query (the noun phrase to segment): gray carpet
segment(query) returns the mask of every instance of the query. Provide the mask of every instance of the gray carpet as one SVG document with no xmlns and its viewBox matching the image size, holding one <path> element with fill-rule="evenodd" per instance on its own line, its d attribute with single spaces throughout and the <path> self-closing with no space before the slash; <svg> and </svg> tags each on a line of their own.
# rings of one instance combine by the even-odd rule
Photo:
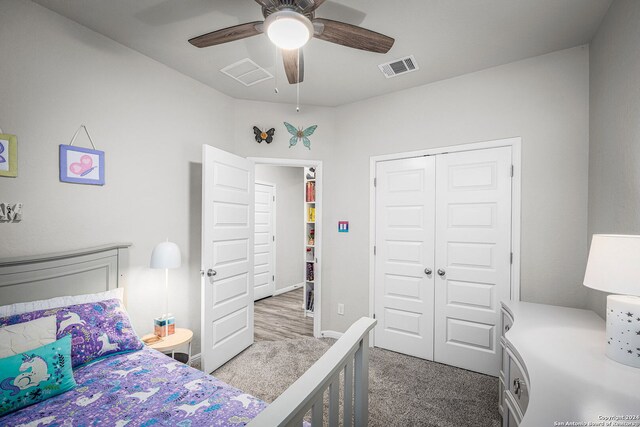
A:
<svg viewBox="0 0 640 427">
<path fill-rule="evenodd" d="M 496 378 L 376 348 L 370 352 L 370 393 L 369 398 L 370 426 L 443 426 L 447 427 L 480 426 L 500 427 L 501 419 L 497 410 L 498 400 L 498 382 Z M 270 403 L 292 383 L 327 350 L 334 341 L 329 339 L 302 338 L 282 341 L 265 341 L 256 343 L 212 374 L 218 378 L 242 390 Z"/>
</svg>

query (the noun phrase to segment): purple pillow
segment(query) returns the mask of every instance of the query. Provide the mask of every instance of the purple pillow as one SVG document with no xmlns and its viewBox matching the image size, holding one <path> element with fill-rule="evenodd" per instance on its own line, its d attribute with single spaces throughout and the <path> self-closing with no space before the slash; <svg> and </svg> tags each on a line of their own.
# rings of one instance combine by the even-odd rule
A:
<svg viewBox="0 0 640 427">
<path fill-rule="evenodd" d="M 119 299 L 111 299 L 98 302 L 80 304 L 65 307 L 41 310 L 0 318 L 0 327 L 26 322 L 47 316 L 56 315 L 57 323 L 57 340 L 70 333 L 72 337 L 71 352 L 72 364 L 74 368 L 105 356 L 125 352 L 139 350 L 144 346 L 133 330 L 127 314 Z"/>
</svg>

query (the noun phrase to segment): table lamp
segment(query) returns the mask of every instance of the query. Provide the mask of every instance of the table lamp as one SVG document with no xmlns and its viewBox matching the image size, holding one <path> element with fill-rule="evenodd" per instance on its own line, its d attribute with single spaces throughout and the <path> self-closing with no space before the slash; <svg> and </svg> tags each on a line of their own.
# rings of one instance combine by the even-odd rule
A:
<svg viewBox="0 0 640 427">
<path fill-rule="evenodd" d="M 167 241 L 157 244 L 153 249 L 150 262 L 150 267 L 156 269 L 165 269 L 165 285 L 166 299 L 165 312 L 161 319 L 164 320 L 165 336 L 169 335 L 169 290 L 168 279 L 169 269 L 179 268 L 181 265 L 181 256 L 179 248 L 176 244 L 168 241 L 168 238 Z"/>
<path fill-rule="evenodd" d="M 601 235 L 595 234 L 592 240 L 584 281 L 585 286 L 598 290 L 622 295 L 607 295 L 606 324 L 606 354 L 610 359 L 629 366 L 640 368 L 640 235 Z"/>
</svg>

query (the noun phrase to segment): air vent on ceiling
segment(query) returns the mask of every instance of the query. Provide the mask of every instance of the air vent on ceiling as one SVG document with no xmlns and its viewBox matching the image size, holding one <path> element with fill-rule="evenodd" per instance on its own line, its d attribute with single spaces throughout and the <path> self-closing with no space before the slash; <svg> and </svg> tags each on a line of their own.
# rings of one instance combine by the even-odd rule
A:
<svg viewBox="0 0 640 427">
<path fill-rule="evenodd" d="M 395 77 L 399 75 L 404 74 L 415 71 L 419 69 L 417 62 L 414 56 L 410 54 L 410 56 L 382 64 L 378 66 L 385 76 L 386 78 L 390 78 Z"/>
<path fill-rule="evenodd" d="M 249 58 L 245 58 L 220 70 L 220 71 L 246 86 L 251 86 L 266 80 L 273 78 L 273 75 L 263 68 L 258 65 Z"/>
</svg>

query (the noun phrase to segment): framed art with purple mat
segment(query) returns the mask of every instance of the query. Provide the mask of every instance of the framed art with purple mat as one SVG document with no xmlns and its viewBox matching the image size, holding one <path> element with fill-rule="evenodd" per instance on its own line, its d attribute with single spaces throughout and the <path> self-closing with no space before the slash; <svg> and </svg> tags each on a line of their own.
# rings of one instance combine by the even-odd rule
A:
<svg viewBox="0 0 640 427">
<path fill-rule="evenodd" d="M 60 181 L 79 184 L 100 185 L 105 185 L 105 155 L 104 151 L 96 150 L 92 140 L 85 126 L 81 125 L 74 135 L 69 145 L 60 145 L 59 163 L 60 165 Z M 81 129 L 84 129 L 92 145 L 92 149 L 72 146 L 78 134 Z"/>
<path fill-rule="evenodd" d="M 15 135 L 8 134 L 4 134 L 0 128 L 0 176 L 9 177 L 17 177 L 17 139 Z"/>
</svg>

